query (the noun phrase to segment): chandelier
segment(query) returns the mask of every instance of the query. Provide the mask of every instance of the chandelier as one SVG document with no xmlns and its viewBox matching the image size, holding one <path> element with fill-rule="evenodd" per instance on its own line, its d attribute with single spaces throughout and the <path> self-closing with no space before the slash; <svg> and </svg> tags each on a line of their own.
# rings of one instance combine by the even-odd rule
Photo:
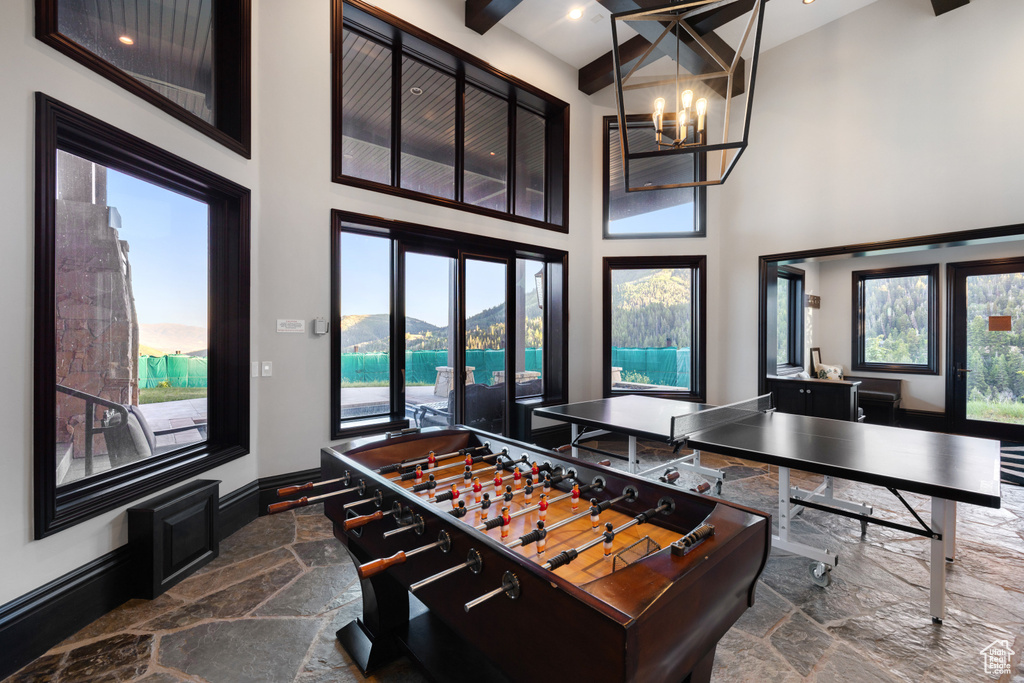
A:
<svg viewBox="0 0 1024 683">
<path fill-rule="evenodd" d="M 747 145 L 750 109 L 752 104 L 765 0 L 693 0 L 612 14 L 613 58 L 617 105 L 618 136 L 622 157 L 626 192 L 723 184 Z"/>
</svg>

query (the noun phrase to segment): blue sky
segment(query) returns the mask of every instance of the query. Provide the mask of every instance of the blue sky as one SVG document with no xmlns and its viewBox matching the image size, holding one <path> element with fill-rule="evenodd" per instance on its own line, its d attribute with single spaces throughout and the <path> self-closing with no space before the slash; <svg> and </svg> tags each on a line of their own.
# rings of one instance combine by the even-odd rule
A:
<svg viewBox="0 0 1024 683">
<path fill-rule="evenodd" d="M 108 168 L 107 179 L 107 205 L 117 208 L 122 220 L 119 238 L 128 242 L 134 295 L 140 324 L 170 323 L 206 327 L 208 323 L 208 208 L 206 204 Z"/>
<path fill-rule="evenodd" d="M 389 312 L 390 244 L 389 239 L 347 233 L 342 237 L 341 315 L 377 314 Z M 448 324 L 450 258 L 412 253 L 406 253 L 406 299 L 407 315 L 440 327 Z M 467 265 L 467 310 L 470 316 L 504 302 L 504 264 L 468 260 Z"/>
</svg>

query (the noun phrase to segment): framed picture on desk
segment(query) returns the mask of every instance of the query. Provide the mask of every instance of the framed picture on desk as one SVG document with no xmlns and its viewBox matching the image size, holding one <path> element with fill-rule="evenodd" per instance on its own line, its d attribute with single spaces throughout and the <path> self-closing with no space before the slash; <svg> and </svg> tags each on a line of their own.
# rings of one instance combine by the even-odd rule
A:
<svg viewBox="0 0 1024 683">
<path fill-rule="evenodd" d="M 820 347 L 813 347 L 810 349 L 811 357 L 811 372 L 812 376 L 817 377 L 817 368 L 820 363 Z"/>
</svg>

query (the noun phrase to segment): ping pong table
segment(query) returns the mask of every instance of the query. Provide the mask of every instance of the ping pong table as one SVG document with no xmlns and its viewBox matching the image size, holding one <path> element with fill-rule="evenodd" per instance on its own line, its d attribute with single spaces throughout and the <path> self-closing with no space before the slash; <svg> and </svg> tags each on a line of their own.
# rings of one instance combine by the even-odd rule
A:
<svg viewBox="0 0 1024 683">
<path fill-rule="evenodd" d="M 628 435 L 631 439 L 630 453 L 631 467 L 635 470 L 635 437 L 644 438 L 778 466 L 778 534 L 773 537 L 773 548 L 811 558 L 811 578 L 821 586 L 828 586 L 831 569 L 838 564 L 838 554 L 801 543 L 791 537 L 791 521 L 806 507 L 860 520 L 863 532 L 870 523 L 930 538 L 930 614 L 937 624 L 944 618 L 946 562 L 954 561 L 957 503 L 1000 508 L 999 443 L 992 440 L 774 412 L 770 394 L 722 407 L 634 395 L 535 409 L 534 415 L 573 424 L 574 444 L 592 432 L 578 432 L 578 427 Z M 872 516 L 872 507 L 834 497 L 834 477 L 884 487 L 900 500 L 920 526 L 911 526 Z M 824 483 L 811 492 L 790 485 L 790 469 L 823 475 Z M 902 495 L 901 491 L 930 497 L 930 523 L 926 523 Z"/>
</svg>

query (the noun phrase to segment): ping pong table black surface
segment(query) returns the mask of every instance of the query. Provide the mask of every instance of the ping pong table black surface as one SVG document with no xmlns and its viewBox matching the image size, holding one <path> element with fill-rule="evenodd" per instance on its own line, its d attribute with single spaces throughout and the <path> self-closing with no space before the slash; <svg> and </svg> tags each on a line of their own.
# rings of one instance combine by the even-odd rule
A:
<svg viewBox="0 0 1024 683">
<path fill-rule="evenodd" d="M 811 577 L 822 586 L 829 584 L 829 571 L 839 563 L 837 554 L 790 540 L 790 521 L 806 507 L 859 519 L 865 532 L 867 523 L 878 524 L 924 536 L 931 540 L 931 616 L 940 623 L 945 611 L 945 566 L 955 555 L 956 504 L 963 503 L 996 508 L 1000 506 L 999 443 L 984 439 L 773 412 L 744 411 L 737 419 L 701 428 L 712 406 L 644 396 L 628 395 L 535 410 L 535 415 L 571 423 L 575 442 L 578 426 L 629 435 L 631 466 L 635 463 L 635 437 L 685 445 L 698 453 L 703 450 L 773 465 L 779 468 L 779 534 L 773 538 L 773 548 L 812 558 Z M 873 517 L 871 507 L 834 498 L 833 477 L 885 487 L 905 505 L 921 527 L 912 527 Z M 812 492 L 790 486 L 790 468 L 825 476 L 823 484 Z M 931 497 L 930 526 L 903 498 L 900 491 Z M 695 428 L 686 434 L 687 422 Z"/>
</svg>

